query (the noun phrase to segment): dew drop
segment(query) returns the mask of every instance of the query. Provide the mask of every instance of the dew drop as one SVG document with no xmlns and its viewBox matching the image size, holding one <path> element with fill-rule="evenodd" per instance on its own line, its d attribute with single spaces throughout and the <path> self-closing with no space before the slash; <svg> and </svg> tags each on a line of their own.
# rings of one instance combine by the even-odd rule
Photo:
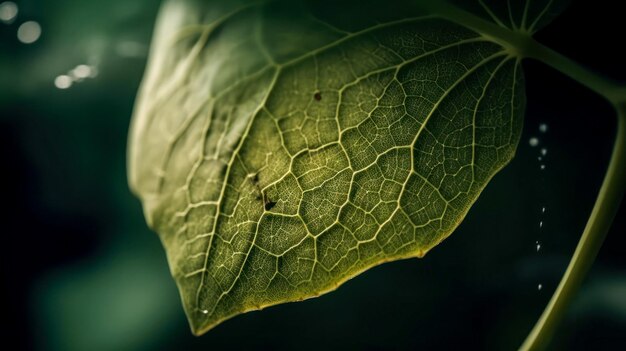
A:
<svg viewBox="0 0 626 351">
<path fill-rule="evenodd" d="M 546 208 L 544 205 L 542 208 L 542 213 L 545 213 L 546 209 Z"/>
<path fill-rule="evenodd" d="M 539 131 L 543 133 L 546 133 L 548 130 L 548 125 L 545 123 L 541 123 L 539 126 Z"/>
<path fill-rule="evenodd" d="M 538 284 L 537 288 L 539 292 L 541 289 L 542 291 L 542 284 Z"/>
<path fill-rule="evenodd" d="M 540 164 L 540 169 L 543 170 L 545 170 L 545 166 L 543 163 L 541 166 Z"/>
<path fill-rule="evenodd" d="M 539 143 L 539 139 L 536 137 L 531 137 L 529 140 L 529 145 L 532 147 L 534 147 L 538 145 Z"/>
<path fill-rule="evenodd" d="M 547 150 L 546 148 L 542 148 L 541 151 L 540 150 L 542 156 L 545 156 L 547 154 Z"/>
<path fill-rule="evenodd" d="M 209 311 L 205 309 L 200 311 L 202 312 L 200 313 L 207 314 L 208 314 Z"/>
<path fill-rule="evenodd" d="M 541 244 L 537 242 L 536 245 L 536 251 L 539 252 L 541 248 Z"/>
<path fill-rule="evenodd" d="M 538 158 L 538 161 L 542 161 L 542 157 L 540 155 Z"/>
<path fill-rule="evenodd" d="M 540 221 L 539 224 L 539 228 L 542 228 L 543 226 L 543 221 Z"/>
</svg>

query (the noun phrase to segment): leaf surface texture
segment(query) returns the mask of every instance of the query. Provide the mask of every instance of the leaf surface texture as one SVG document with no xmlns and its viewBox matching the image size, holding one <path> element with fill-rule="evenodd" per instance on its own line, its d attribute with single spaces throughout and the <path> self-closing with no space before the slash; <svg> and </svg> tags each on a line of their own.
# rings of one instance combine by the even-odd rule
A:
<svg viewBox="0 0 626 351">
<path fill-rule="evenodd" d="M 149 65 L 137 103 L 130 136 L 129 175 L 131 186 L 142 200 L 146 218 L 162 240 L 193 331 L 199 335 L 233 315 L 280 303 L 300 300 L 326 293 L 363 271 L 382 262 L 423 255 L 453 232 L 491 177 L 512 158 L 521 133 L 524 98 L 523 77 L 518 59 L 508 54 L 504 48 L 475 32 L 407 5 L 396 11 L 387 5 L 361 5 L 345 16 L 349 4 L 331 2 L 299 3 L 259 3 L 171 1 L 164 4 L 156 29 Z"/>
</svg>

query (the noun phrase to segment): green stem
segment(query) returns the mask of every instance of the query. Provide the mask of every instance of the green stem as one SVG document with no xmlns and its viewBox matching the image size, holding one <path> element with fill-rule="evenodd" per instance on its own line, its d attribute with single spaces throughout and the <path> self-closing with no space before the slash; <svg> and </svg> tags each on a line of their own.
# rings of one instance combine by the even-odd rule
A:
<svg viewBox="0 0 626 351">
<path fill-rule="evenodd" d="M 520 348 L 520 350 L 541 350 L 546 348 L 555 329 L 565 313 L 568 306 L 576 293 L 593 262 L 603 242 L 621 202 L 626 182 L 626 103 L 616 106 L 618 112 L 617 133 L 609 165 L 593 209 L 583 233 L 565 273 L 552 297 L 541 316 Z"/>
<path fill-rule="evenodd" d="M 593 72 L 570 59 L 544 46 L 533 39 L 530 33 L 511 30 L 497 25 L 450 5 L 435 3 L 428 6 L 432 12 L 476 31 L 506 48 L 511 54 L 519 57 L 536 59 L 552 67 L 577 81 L 608 100 L 615 107 L 617 114 L 617 132 L 609 165 L 591 214 L 571 260 L 556 290 L 541 316 L 520 348 L 520 350 L 541 350 L 546 348 L 554 332 L 594 261 L 618 210 L 626 187 L 626 87 Z"/>
<path fill-rule="evenodd" d="M 573 79 L 605 98 L 618 110 L 620 105 L 626 101 L 626 88 L 617 82 L 610 80 L 603 76 L 599 75 L 574 61 L 541 44 L 529 37 L 527 41 L 523 57 L 535 59 L 550 66 Z"/>
<path fill-rule="evenodd" d="M 536 59 L 550 66 L 577 81 L 603 97 L 616 106 L 626 101 L 626 86 L 596 73 L 534 40 L 531 33 L 513 30 L 495 24 L 452 5 L 436 1 L 422 4 L 429 11 L 440 16 L 474 30 L 489 39 L 503 46 L 513 56 Z"/>
</svg>

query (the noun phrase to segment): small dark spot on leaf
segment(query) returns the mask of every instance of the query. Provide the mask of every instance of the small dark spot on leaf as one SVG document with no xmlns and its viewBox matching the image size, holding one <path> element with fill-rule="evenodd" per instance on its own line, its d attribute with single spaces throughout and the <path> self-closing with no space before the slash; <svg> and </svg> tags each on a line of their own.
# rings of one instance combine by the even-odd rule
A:
<svg viewBox="0 0 626 351">
<path fill-rule="evenodd" d="M 314 95 L 314 99 L 317 101 L 319 101 L 323 98 L 322 97 L 320 92 L 316 92 Z"/>
<path fill-rule="evenodd" d="M 276 202 L 268 200 L 268 201 L 265 202 L 265 210 L 268 211 L 272 209 L 276 204 Z"/>
<path fill-rule="evenodd" d="M 271 210 L 277 203 L 277 202 L 270 200 L 266 193 L 263 193 L 262 196 L 263 201 L 264 205 L 264 209 L 267 211 Z"/>
<path fill-rule="evenodd" d="M 259 200 L 261 200 L 261 196 L 259 195 L 258 195 L 254 198 L 258 201 Z"/>
<path fill-rule="evenodd" d="M 255 173 L 252 178 L 252 182 L 255 184 L 258 184 L 259 180 L 259 176 L 258 173 Z"/>
</svg>

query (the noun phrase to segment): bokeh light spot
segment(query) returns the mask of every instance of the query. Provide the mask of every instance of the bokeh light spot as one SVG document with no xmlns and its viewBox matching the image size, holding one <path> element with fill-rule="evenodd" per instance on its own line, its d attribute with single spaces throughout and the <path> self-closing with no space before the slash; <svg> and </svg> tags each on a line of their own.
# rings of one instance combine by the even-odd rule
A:
<svg viewBox="0 0 626 351">
<path fill-rule="evenodd" d="M 72 78 L 67 75 L 60 75 L 56 77 L 54 82 L 55 86 L 59 89 L 66 89 L 72 86 Z"/>
<path fill-rule="evenodd" d="M 15 3 L 10 1 L 8 1 L 0 3 L 0 21 L 4 22 L 8 24 L 12 23 L 13 21 L 16 17 L 18 13 L 18 7 Z"/>
<path fill-rule="evenodd" d="M 41 27 L 38 22 L 32 21 L 27 21 L 20 25 L 17 32 L 17 37 L 22 43 L 29 44 L 33 43 L 38 40 L 41 35 Z"/>
</svg>

